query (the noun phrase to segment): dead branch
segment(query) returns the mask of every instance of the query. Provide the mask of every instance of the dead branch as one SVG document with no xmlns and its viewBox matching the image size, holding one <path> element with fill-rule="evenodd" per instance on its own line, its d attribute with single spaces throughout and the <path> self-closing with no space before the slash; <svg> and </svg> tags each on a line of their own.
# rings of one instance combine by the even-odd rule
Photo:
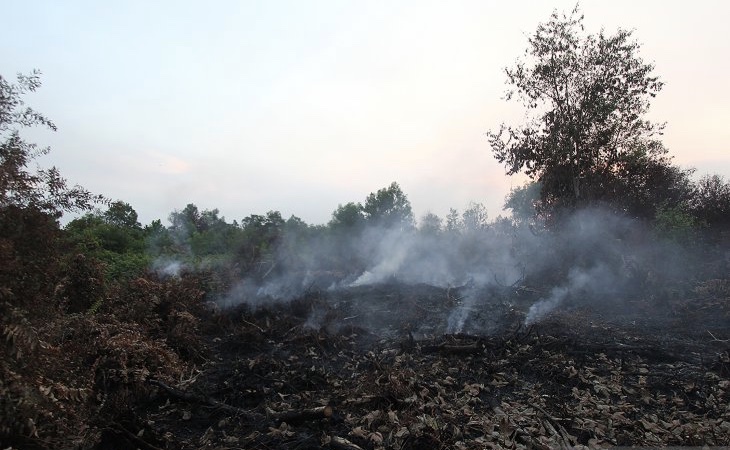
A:
<svg viewBox="0 0 730 450">
<path fill-rule="evenodd" d="M 496 284 L 500 287 L 504 289 L 516 289 L 518 285 L 524 281 L 525 277 L 525 266 L 521 264 L 521 274 L 519 278 L 509 286 L 506 285 L 506 283 L 502 283 L 498 278 L 496 273 L 494 273 L 493 277 Z"/>
<path fill-rule="evenodd" d="M 343 404 L 350 405 L 363 405 L 371 403 L 377 399 L 378 397 L 374 395 L 367 395 L 362 397 L 347 399 L 343 402 Z"/>
<path fill-rule="evenodd" d="M 267 271 L 262 277 L 262 279 L 265 279 L 273 270 L 276 266 L 276 261 L 272 261 L 270 268 Z"/>
<path fill-rule="evenodd" d="M 291 425 L 311 420 L 317 420 L 331 417 L 335 410 L 330 406 L 321 406 L 319 407 L 297 410 L 293 410 L 281 412 L 276 412 L 267 408 L 267 415 L 272 418 L 278 423 L 286 422 L 286 423 Z"/>
<path fill-rule="evenodd" d="M 730 339 L 725 339 L 723 340 L 719 339 L 712 333 L 708 330 L 706 330 L 709 335 L 713 338 L 713 342 L 718 342 L 725 343 L 730 342 Z"/>
<path fill-rule="evenodd" d="M 550 424 L 552 428 L 556 435 L 560 436 L 564 442 L 565 448 L 572 448 L 572 437 L 558 421 L 557 419 L 552 416 L 540 406 L 536 404 L 531 405 L 545 416 L 547 420 L 546 424 Z"/>
<path fill-rule="evenodd" d="M 261 327 L 255 324 L 244 319 L 240 319 L 243 320 L 241 321 L 256 328 L 262 333 L 265 333 L 265 330 Z"/>
<path fill-rule="evenodd" d="M 158 380 L 150 379 L 147 382 L 160 388 L 172 397 L 189 402 L 206 404 L 211 406 L 243 417 L 249 420 L 257 421 L 264 420 L 266 417 L 262 414 L 229 405 L 209 397 L 200 396 L 186 392 L 170 386 Z"/>
<path fill-rule="evenodd" d="M 334 449 L 339 450 L 363 450 L 361 447 L 353 443 L 346 439 L 336 436 L 332 436 L 330 439 L 329 446 Z"/>
<path fill-rule="evenodd" d="M 121 433 L 139 448 L 143 449 L 152 450 L 163 450 L 147 442 L 137 435 L 126 428 L 120 423 L 115 422 L 111 424 L 111 429 Z"/>
<path fill-rule="evenodd" d="M 211 398 L 195 395 L 172 387 L 158 380 L 148 380 L 149 383 L 159 387 L 169 395 L 176 398 L 189 402 L 207 404 L 211 406 L 234 414 L 252 421 L 265 421 L 266 419 L 273 420 L 278 423 L 285 422 L 289 424 L 299 423 L 311 420 L 315 420 L 332 417 L 334 410 L 332 406 L 323 406 L 299 410 L 291 410 L 282 412 L 278 412 L 268 409 L 266 415 L 252 411 L 232 406 Z"/>
<path fill-rule="evenodd" d="M 425 346 L 421 348 L 422 353 L 448 353 L 457 355 L 464 354 L 478 354 L 484 352 L 484 347 L 476 343 L 459 345 L 457 344 L 445 344 L 444 343 L 437 345 Z"/>
</svg>

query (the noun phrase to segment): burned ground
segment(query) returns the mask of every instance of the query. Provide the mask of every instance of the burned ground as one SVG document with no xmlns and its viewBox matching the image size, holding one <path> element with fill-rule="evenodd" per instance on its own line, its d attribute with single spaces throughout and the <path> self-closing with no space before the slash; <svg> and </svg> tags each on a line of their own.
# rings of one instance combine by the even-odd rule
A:
<svg viewBox="0 0 730 450">
<path fill-rule="evenodd" d="M 728 284 L 720 281 L 706 283 L 690 298 L 663 300 L 661 317 L 648 300 L 622 303 L 622 308 L 567 305 L 531 327 L 523 326 L 527 309 L 537 294 L 508 288 L 468 292 L 477 299 L 468 303 L 465 290 L 390 283 L 331 291 L 313 291 L 293 301 L 254 309 L 244 306 L 211 314 L 200 327 L 206 358 L 176 380 L 147 379 L 148 400 L 106 431 L 100 448 L 262 448 L 409 449 L 436 448 L 546 448 L 588 446 L 730 445 L 730 334 L 724 325 L 728 318 Z M 459 333 L 449 333 L 449 317 L 466 304 L 470 307 Z"/>
</svg>

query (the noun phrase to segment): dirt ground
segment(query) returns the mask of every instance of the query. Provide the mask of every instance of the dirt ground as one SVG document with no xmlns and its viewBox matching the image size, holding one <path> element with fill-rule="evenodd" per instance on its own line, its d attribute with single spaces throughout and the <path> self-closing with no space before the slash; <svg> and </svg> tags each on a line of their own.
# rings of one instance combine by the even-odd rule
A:
<svg viewBox="0 0 730 450">
<path fill-rule="evenodd" d="M 730 330 L 727 326 L 727 299 L 711 301 L 699 294 L 691 299 L 663 300 L 660 308 L 645 301 L 589 308 L 570 303 L 531 327 L 523 326 L 532 293 L 503 290 L 482 291 L 401 285 L 392 283 L 327 292 L 311 292 L 299 299 L 254 309 L 243 306 L 216 313 L 205 331 L 207 359 L 174 385 L 149 379 L 150 402 L 106 435 L 101 448 L 208 449 L 455 449 L 702 445 L 730 446 Z"/>
</svg>

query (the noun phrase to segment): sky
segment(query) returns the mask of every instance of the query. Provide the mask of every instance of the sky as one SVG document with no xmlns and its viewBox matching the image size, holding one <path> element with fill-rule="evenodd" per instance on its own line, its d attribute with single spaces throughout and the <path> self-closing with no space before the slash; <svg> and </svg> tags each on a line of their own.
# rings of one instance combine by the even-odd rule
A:
<svg viewBox="0 0 730 450">
<path fill-rule="evenodd" d="M 327 223 L 338 204 L 364 201 L 367 195 L 396 181 L 407 195 L 418 218 L 429 211 L 444 217 L 450 208 L 465 209 L 471 201 L 485 204 L 492 219 L 499 215 L 509 189 L 524 184 L 524 176 L 509 177 L 493 157 L 485 133 L 503 123 L 519 124 L 525 113 L 519 105 L 502 100 L 507 86 L 504 71 L 524 53 L 529 35 L 556 10 L 569 12 L 576 1 L 212 1 L 128 1 L 124 2 L 5 0 L 2 6 L 3 25 L 0 29 L 0 74 L 7 78 L 39 68 L 44 86 L 25 101 L 57 123 L 58 132 L 30 129 L 23 136 L 53 150 L 39 162 L 45 166 L 55 165 L 70 182 L 134 206 L 143 225 L 194 202 L 201 210 L 217 208 L 229 222 L 276 209 L 286 218 L 293 214 L 312 224 Z M 580 5 L 588 32 L 633 29 L 644 60 L 652 62 L 665 87 L 652 104 L 650 119 L 667 124 L 663 140 L 678 165 L 697 168 L 697 176 L 717 173 L 730 180 L 730 1 L 583 0 Z"/>
</svg>

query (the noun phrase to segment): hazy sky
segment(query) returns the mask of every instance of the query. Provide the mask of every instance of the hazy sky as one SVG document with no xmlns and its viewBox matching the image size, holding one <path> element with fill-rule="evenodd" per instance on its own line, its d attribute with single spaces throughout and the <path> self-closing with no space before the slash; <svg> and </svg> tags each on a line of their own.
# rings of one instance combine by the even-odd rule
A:
<svg viewBox="0 0 730 450">
<path fill-rule="evenodd" d="M 55 164 L 69 181 L 134 206 L 144 224 L 193 202 L 203 209 L 219 208 L 228 221 L 279 209 L 286 218 L 293 213 L 310 223 L 327 223 L 338 204 L 362 200 L 371 192 L 397 181 L 406 192 L 418 217 L 429 211 L 444 217 L 450 206 L 462 210 L 471 201 L 484 202 L 492 219 L 500 214 L 504 196 L 524 179 L 507 177 L 493 158 L 484 134 L 504 121 L 515 123 L 523 116 L 520 108 L 501 99 L 506 87 L 503 70 L 526 50 L 528 35 L 555 10 L 569 11 L 575 1 L 198 1 L 59 1 L 5 0 L 1 9 L 0 74 L 8 78 L 35 68 L 42 70 L 44 87 L 26 101 L 56 122 L 60 131 L 25 133 L 32 141 L 53 147 L 43 164 Z M 698 174 L 719 173 L 730 179 L 730 1 L 582 1 L 588 31 L 635 29 L 634 37 L 643 44 L 641 55 L 656 65 L 655 71 L 667 84 L 653 105 L 651 118 L 668 122 L 664 140 L 679 165 L 697 167 Z"/>
</svg>

